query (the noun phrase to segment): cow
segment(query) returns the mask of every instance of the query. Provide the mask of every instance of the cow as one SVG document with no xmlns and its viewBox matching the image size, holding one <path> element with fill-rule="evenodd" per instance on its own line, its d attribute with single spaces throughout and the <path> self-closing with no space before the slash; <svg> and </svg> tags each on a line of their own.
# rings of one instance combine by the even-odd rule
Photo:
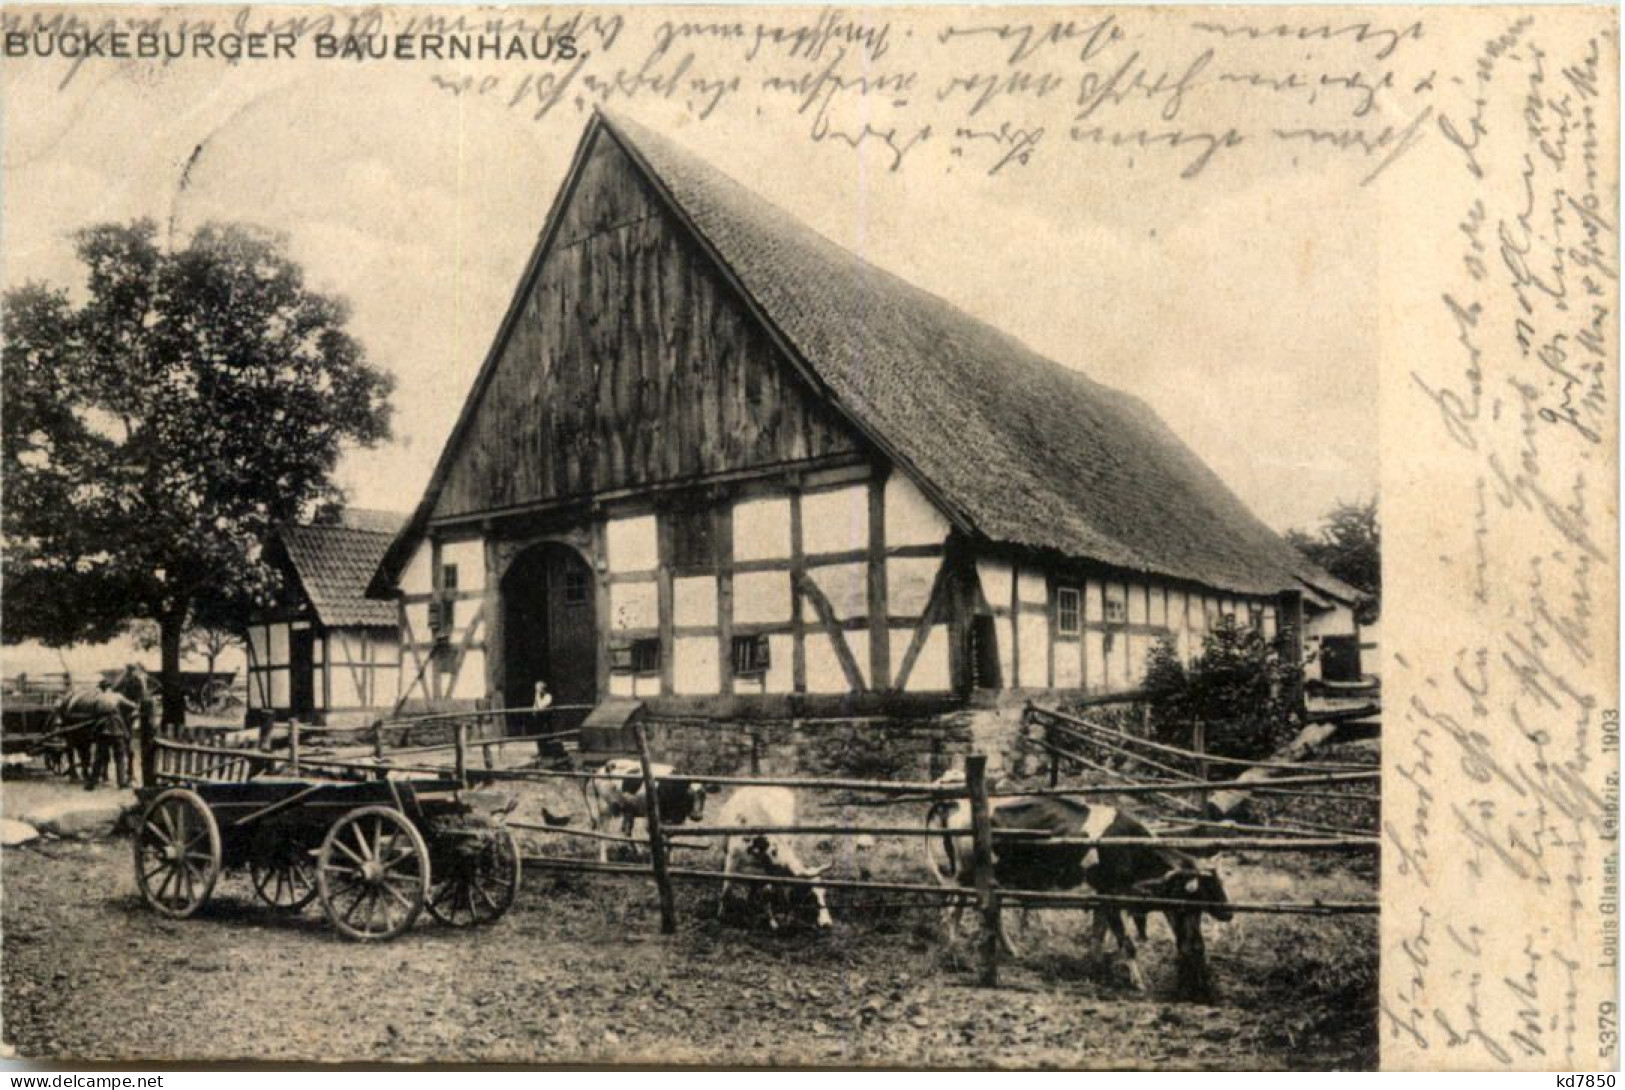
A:
<svg viewBox="0 0 1625 1090">
<path fill-rule="evenodd" d="M 647 820 L 648 809 L 641 761 L 629 758 L 616 758 L 605 763 L 592 778 L 582 781 L 582 787 L 587 813 L 594 829 L 602 833 L 618 817 L 621 835 L 631 838 L 637 819 Z M 651 763 L 651 773 L 657 781 L 656 789 L 662 826 L 670 828 L 703 818 L 707 795 L 715 791 L 715 786 L 662 779 L 675 774 L 674 766 Z M 599 840 L 599 862 L 608 860 L 608 842 Z"/>
<path fill-rule="evenodd" d="M 718 907 L 718 917 L 722 916 L 726 906 L 730 880 L 741 862 L 748 862 L 758 871 L 769 876 L 817 879 L 829 869 L 829 865 L 812 869 L 802 862 L 788 834 L 753 834 L 724 838 L 724 877 Z M 717 824 L 731 827 L 787 827 L 797 825 L 797 804 L 792 790 L 781 787 L 745 786 L 734 792 L 721 809 Z M 822 930 L 833 926 L 823 887 L 814 883 L 809 887 L 787 887 L 791 896 L 799 888 L 806 888 L 817 907 L 816 926 Z M 776 888 L 769 884 L 763 888 L 770 929 L 778 931 L 778 921 L 772 906 Z"/>
<path fill-rule="evenodd" d="M 1195 997 L 1209 995 L 1211 987 L 1200 926 L 1203 912 L 1222 922 L 1232 918 L 1224 888 L 1217 872 L 1199 866 L 1191 856 L 1175 849 L 1148 845 L 1056 845 L 1037 839 L 995 838 L 994 878 L 998 885 L 1013 889 L 1062 892 L 1086 885 L 1099 895 L 1189 902 L 1191 907 L 1168 906 L 1155 910 L 1164 912 L 1175 936 L 1180 994 Z M 1061 795 L 1003 799 L 990 809 L 994 829 L 1029 831 L 1073 839 L 1148 838 L 1153 836 L 1138 819 L 1114 807 L 1090 804 Z M 1098 951 L 1109 928 L 1135 989 L 1146 990 L 1134 943 L 1124 926 L 1122 908 L 1108 905 L 1095 908 L 1090 938 Z M 926 841 L 929 867 L 940 883 L 973 884 L 971 853 L 961 847 L 965 839 L 944 835 L 940 844 L 949 864 L 946 875 L 929 848 L 935 837 Z M 927 815 L 927 827 L 947 831 L 971 828 L 969 800 L 937 802 Z M 1129 909 L 1140 939 L 1145 940 L 1148 909 Z M 950 932 L 963 908 L 962 902 L 950 915 Z M 1007 931 L 999 936 L 1008 950 L 1014 947 Z M 952 774 L 937 782 L 952 786 Z"/>
</svg>

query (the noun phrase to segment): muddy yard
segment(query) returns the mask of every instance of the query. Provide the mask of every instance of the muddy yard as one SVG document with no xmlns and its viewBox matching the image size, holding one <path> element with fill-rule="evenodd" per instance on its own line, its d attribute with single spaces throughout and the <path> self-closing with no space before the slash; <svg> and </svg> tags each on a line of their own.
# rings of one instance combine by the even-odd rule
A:
<svg viewBox="0 0 1625 1090">
<path fill-rule="evenodd" d="M 41 840 L 3 856 L 3 1036 L 23 1057 L 116 1061 L 202 1060 L 555 1063 L 627 1062 L 730 1065 L 884 1065 L 1190 1068 L 1361 1068 L 1376 1063 L 1376 919 L 1239 916 L 1231 923 L 1206 922 L 1209 954 L 1222 994 L 1213 1006 L 1173 1002 L 1173 939 L 1159 917 L 1141 951 L 1151 992 L 1135 994 L 1112 959 L 1088 957 L 1080 912 L 1043 913 L 1020 960 L 1005 965 L 998 990 L 978 988 L 971 939 L 945 944 L 935 914 L 859 891 L 831 891 L 836 930 L 771 933 L 747 910 L 717 921 L 715 887 L 679 887 L 679 935 L 661 937 L 653 891 L 646 880 L 529 873 L 515 910 L 490 929 L 457 932 L 426 920 L 393 944 L 361 945 L 338 940 L 315 905 L 291 919 L 261 909 L 244 876 L 228 873 L 199 917 L 173 922 L 150 913 L 136 893 L 127 840 Z M 1370 864 L 1347 859 L 1218 858 L 1232 900 L 1370 898 Z M 834 844 L 814 844 L 811 854 L 832 857 Z M 854 876 L 846 859 L 831 874 Z"/>
</svg>

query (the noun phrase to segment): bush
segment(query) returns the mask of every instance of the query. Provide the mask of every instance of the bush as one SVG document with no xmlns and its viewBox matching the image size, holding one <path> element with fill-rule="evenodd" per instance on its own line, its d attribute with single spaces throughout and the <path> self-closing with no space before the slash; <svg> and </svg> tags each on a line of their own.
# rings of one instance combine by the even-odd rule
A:
<svg viewBox="0 0 1625 1090">
<path fill-rule="evenodd" d="M 1207 752 L 1240 759 L 1259 759 L 1275 751 L 1295 730 L 1293 701 L 1302 672 L 1285 652 L 1284 640 L 1267 641 L 1252 627 L 1241 628 L 1228 618 L 1204 638 L 1202 655 L 1187 668 L 1170 639 L 1160 639 L 1150 651 L 1145 686 L 1152 711 L 1153 739 L 1188 748 L 1196 722 L 1204 723 Z"/>
</svg>

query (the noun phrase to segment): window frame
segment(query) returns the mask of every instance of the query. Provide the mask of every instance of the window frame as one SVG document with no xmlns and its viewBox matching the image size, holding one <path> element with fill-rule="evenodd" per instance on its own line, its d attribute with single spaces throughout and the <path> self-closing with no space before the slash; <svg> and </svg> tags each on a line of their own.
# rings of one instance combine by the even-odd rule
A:
<svg viewBox="0 0 1625 1090">
<path fill-rule="evenodd" d="M 1076 636 L 1082 633 L 1082 593 L 1079 587 L 1067 585 L 1056 587 L 1056 626 L 1057 634 L 1063 636 Z M 1070 608 L 1070 626 L 1067 622 Z"/>
</svg>

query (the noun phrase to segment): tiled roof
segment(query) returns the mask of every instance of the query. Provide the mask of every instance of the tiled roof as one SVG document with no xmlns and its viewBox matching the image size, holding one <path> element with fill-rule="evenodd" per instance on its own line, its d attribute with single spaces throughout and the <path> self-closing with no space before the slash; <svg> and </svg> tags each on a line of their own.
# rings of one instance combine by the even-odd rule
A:
<svg viewBox="0 0 1625 1090">
<path fill-rule="evenodd" d="M 407 520 L 402 514 L 346 508 L 333 523 L 288 526 L 279 531 L 279 539 L 321 623 L 329 627 L 366 626 L 393 627 L 398 624 L 397 607 L 393 601 L 366 598 L 366 588 L 396 533 Z"/>
</svg>

